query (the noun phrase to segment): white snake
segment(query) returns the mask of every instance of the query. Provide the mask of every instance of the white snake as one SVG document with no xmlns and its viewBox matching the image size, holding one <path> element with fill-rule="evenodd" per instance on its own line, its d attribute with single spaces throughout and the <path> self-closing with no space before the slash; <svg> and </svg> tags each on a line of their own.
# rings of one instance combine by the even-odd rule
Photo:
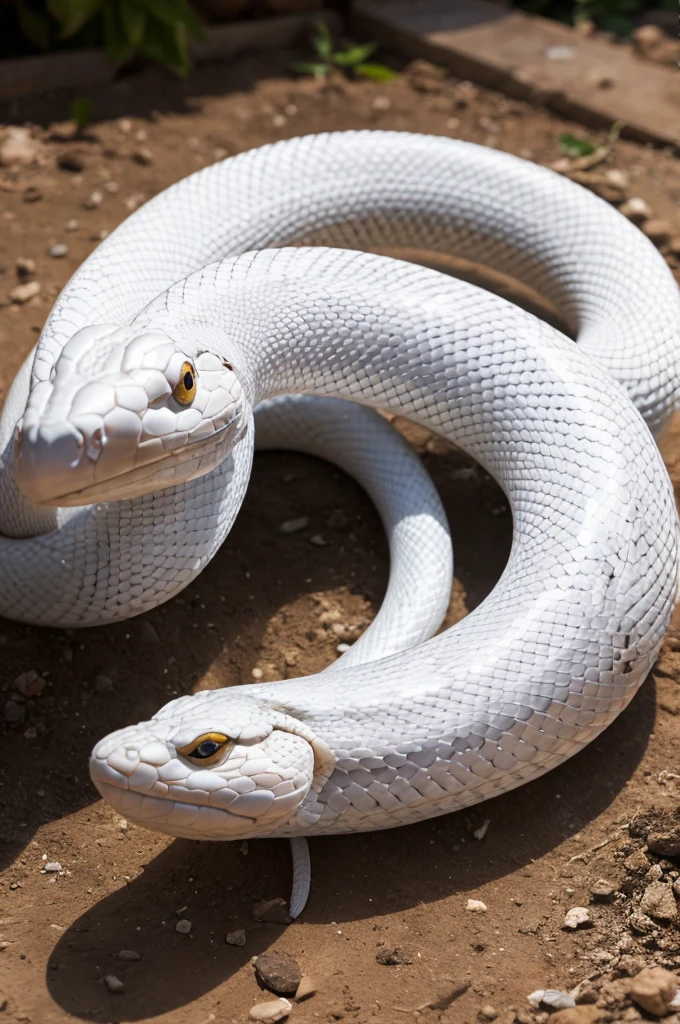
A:
<svg viewBox="0 0 680 1024">
<path fill-rule="evenodd" d="M 158 196 L 106 239 L 63 292 L 38 344 L 16 464 L 17 479 L 28 497 L 64 505 L 129 496 L 131 508 L 164 515 L 171 535 L 176 488 L 198 495 L 230 467 L 223 503 L 229 527 L 240 502 L 253 448 L 251 410 L 267 397 L 293 392 L 337 396 L 397 411 L 451 439 L 490 470 L 508 496 L 514 518 L 513 550 L 500 582 L 482 605 L 451 630 L 410 650 L 306 679 L 204 692 L 172 701 L 150 721 L 114 732 L 94 748 L 90 772 L 101 794 L 127 818 L 171 834 L 206 839 L 309 835 L 390 827 L 448 812 L 518 786 L 566 759 L 599 734 L 629 701 L 654 661 L 673 609 L 678 573 L 677 526 L 671 486 L 648 426 L 658 435 L 679 401 L 680 298 L 672 275 L 649 241 L 605 203 L 557 175 L 504 154 L 440 138 L 372 132 L 309 137 L 265 147 L 199 172 Z M 577 336 L 578 345 L 506 301 L 427 269 L 347 250 L 389 245 L 453 252 L 516 276 L 552 300 Z M 341 246 L 248 252 L 292 243 Z M 16 494 L 17 518 L 52 514 L 24 508 Z"/>
</svg>

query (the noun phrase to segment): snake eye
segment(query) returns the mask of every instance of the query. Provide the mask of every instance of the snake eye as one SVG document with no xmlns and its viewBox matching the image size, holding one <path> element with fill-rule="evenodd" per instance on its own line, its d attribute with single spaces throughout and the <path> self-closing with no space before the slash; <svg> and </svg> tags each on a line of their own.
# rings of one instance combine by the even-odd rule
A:
<svg viewBox="0 0 680 1024">
<path fill-rule="evenodd" d="M 193 762 L 203 766 L 213 763 L 221 758 L 227 750 L 233 746 L 233 740 L 221 733 L 206 733 L 190 743 L 177 749 L 179 753 L 183 755 Z"/>
<path fill-rule="evenodd" d="M 178 403 L 182 405 L 189 405 L 194 400 L 197 388 L 196 381 L 196 372 L 192 364 L 187 361 L 182 364 L 179 380 L 172 392 L 173 396 Z"/>
</svg>

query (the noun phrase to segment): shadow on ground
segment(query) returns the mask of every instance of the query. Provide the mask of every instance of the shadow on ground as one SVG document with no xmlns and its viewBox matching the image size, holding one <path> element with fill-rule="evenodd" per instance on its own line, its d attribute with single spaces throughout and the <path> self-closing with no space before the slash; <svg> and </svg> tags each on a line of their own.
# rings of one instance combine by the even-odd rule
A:
<svg viewBox="0 0 680 1024">
<path fill-rule="evenodd" d="M 150 962 L 142 992 L 123 993 L 116 1001 L 117 1020 L 138 1021 L 187 1005 L 224 982 L 252 957 L 266 950 L 282 935 L 282 926 L 253 924 L 251 908 L 254 899 L 287 894 L 290 883 L 290 860 L 286 842 L 278 840 L 252 841 L 246 858 L 239 851 L 239 844 L 195 843 L 179 839 L 149 863 L 139 877 L 86 912 L 63 934 L 50 957 L 47 981 L 51 997 L 68 1013 L 94 1021 L 109 1021 L 112 1009 L 99 980 L 107 972 L 132 981 L 141 964 L 121 962 L 114 955 L 117 950 L 132 948 Z M 473 890 L 520 867 L 531 871 L 531 864 L 604 811 L 638 766 L 654 724 L 655 696 L 651 679 L 623 714 L 601 738 L 568 763 L 518 791 L 487 802 L 471 816 L 463 812 L 389 832 L 312 839 L 313 893 L 301 920 L 300 944 L 304 945 L 304 924 L 339 924 L 387 914 Z M 226 945 L 225 932 L 242 926 L 248 929 L 248 949 Z M 191 937 L 175 933 L 176 909 L 193 923 Z M 479 843 L 469 831 L 485 817 L 491 820 L 487 836 Z"/>
</svg>

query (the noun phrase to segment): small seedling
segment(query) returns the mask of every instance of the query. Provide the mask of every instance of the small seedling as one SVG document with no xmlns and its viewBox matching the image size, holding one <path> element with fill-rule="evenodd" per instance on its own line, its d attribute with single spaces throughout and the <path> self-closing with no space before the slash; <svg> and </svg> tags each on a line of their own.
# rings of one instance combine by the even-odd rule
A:
<svg viewBox="0 0 680 1024">
<path fill-rule="evenodd" d="M 358 44 L 339 50 L 335 49 L 330 31 L 324 21 L 316 21 L 315 26 L 316 31 L 311 40 L 312 45 L 318 60 L 295 62 L 290 66 L 293 71 L 302 74 L 309 74 L 319 77 L 327 77 L 334 67 L 346 72 L 350 71 L 358 77 L 380 82 L 387 82 L 396 78 L 396 73 L 384 65 L 368 61 L 377 48 L 377 43 Z"/>
<path fill-rule="evenodd" d="M 561 133 L 558 138 L 562 154 L 568 157 L 574 159 L 591 155 L 596 151 L 596 147 L 589 139 L 569 133 Z"/>
<path fill-rule="evenodd" d="M 596 162 L 603 160 L 613 151 L 619 140 L 621 132 L 625 125 L 623 121 L 616 121 L 610 127 L 605 145 L 597 146 L 586 137 L 574 135 L 570 133 L 563 133 L 558 136 L 558 140 L 563 155 L 573 160 L 581 159 L 593 156 L 599 158 Z M 594 161 L 590 161 L 591 166 Z"/>
<path fill-rule="evenodd" d="M 69 109 L 69 117 L 76 125 L 78 132 L 82 132 L 84 128 L 92 119 L 92 102 L 90 98 L 86 96 L 77 96 L 72 99 Z"/>
</svg>

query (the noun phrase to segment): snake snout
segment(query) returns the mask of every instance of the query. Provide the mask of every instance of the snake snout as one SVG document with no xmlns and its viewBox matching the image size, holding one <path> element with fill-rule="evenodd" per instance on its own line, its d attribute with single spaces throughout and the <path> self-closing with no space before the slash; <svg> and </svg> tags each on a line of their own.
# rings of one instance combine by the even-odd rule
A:
<svg viewBox="0 0 680 1024">
<path fill-rule="evenodd" d="M 16 484 L 27 498 L 37 504 L 60 504 L 58 499 L 63 495 L 88 485 L 93 480 L 94 470 L 92 461 L 86 457 L 87 450 L 101 444 L 101 439 L 93 434 L 88 438 L 69 421 L 35 426 L 19 431 L 14 444 L 14 471 Z"/>
<path fill-rule="evenodd" d="M 297 814 L 311 787 L 314 771 L 314 757 L 309 743 L 301 737 L 275 730 L 258 741 L 225 745 L 224 756 L 203 766 L 200 762 L 206 741 L 203 726 L 199 728 L 198 747 L 188 752 L 184 746 L 177 747 L 177 735 L 188 731 L 185 722 L 179 727 L 172 719 L 161 719 L 126 728 L 108 736 L 94 748 L 90 761 L 91 778 L 102 797 L 118 812 L 134 822 L 177 836 L 211 839 L 237 839 L 266 833 Z M 189 725 L 188 730 L 193 736 L 195 730 Z"/>
</svg>

